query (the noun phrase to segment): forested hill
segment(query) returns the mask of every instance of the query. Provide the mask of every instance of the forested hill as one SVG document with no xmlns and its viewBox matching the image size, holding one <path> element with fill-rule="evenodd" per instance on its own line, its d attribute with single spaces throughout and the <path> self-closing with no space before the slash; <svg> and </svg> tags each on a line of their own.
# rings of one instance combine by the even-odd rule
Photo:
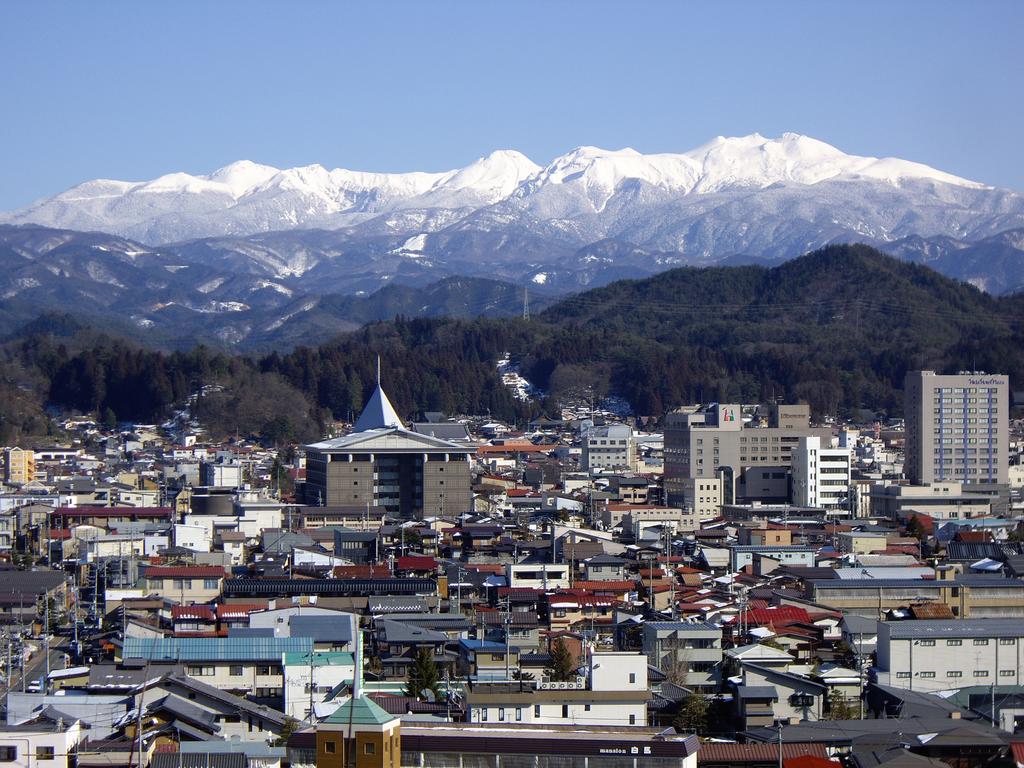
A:
<svg viewBox="0 0 1024 768">
<path fill-rule="evenodd" d="M 315 436 L 327 417 L 343 418 L 359 409 L 372 386 L 375 355 L 381 353 L 386 386 L 399 411 L 408 415 L 420 410 L 483 413 L 515 421 L 553 408 L 561 396 L 617 394 L 627 398 L 639 414 L 660 415 L 668 408 L 702 399 L 751 402 L 773 397 L 809 401 L 818 415 L 842 415 L 860 407 L 900 413 L 902 378 L 908 369 L 980 369 L 1009 374 L 1013 383 L 1024 381 L 1024 298 L 996 298 L 920 266 L 900 262 L 864 246 L 832 246 L 775 267 L 683 268 L 638 281 L 620 282 L 561 301 L 532 319 L 414 319 L 375 323 L 316 348 L 301 348 L 254 359 L 215 354 L 204 348 L 168 355 L 85 334 L 68 321 L 50 318 L 6 345 L 5 391 L 22 393 L 34 387 L 41 398 L 61 407 L 94 410 L 124 419 L 157 419 L 202 382 L 223 384 L 226 391 L 202 404 L 213 430 L 266 432 L 278 439 Z M 534 384 L 551 391 L 548 401 L 518 404 L 500 383 L 494 363 L 507 350 Z M 6 415 L 6 437 L 28 427 L 22 411 Z"/>
</svg>

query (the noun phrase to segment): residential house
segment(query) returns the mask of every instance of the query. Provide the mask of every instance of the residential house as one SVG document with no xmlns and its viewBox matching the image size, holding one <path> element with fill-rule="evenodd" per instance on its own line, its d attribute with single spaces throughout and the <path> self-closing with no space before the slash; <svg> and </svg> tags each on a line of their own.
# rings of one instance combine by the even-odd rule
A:
<svg viewBox="0 0 1024 768">
<path fill-rule="evenodd" d="M 145 569 L 144 576 L 149 593 L 184 604 L 207 603 L 217 599 L 220 595 L 225 573 L 223 567 L 209 566 L 152 566 Z"/>
<path fill-rule="evenodd" d="M 689 689 L 707 691 L 715 689 L 720 679 L 722 656 L 722 628 L 711 623 L 646 622 L 643 626 L 643 650 L 652 666 L 662 671 L 671 680 Z"/>
</svg>

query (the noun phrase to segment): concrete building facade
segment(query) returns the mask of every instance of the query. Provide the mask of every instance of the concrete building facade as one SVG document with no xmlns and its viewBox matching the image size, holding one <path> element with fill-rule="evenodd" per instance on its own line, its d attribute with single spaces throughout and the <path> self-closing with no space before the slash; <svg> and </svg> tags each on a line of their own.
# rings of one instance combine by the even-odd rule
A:
<svg viewBox="0 0 1024 768">
<path fill-rule="evenodd" d="M 585 433 L 582 443 L 582 468 L 589 472 L 604 471 L 628 471 L 633 469 L 635 462 L 635 447 L 632 437 L 632 429 L 627 425 L 616 424 L 600 427 L 592 427 Z"/>
<path fill-rule="evenodd" d="M 304 491 L 305 502 L 313 506 L 361 506 L 378 507 L 390 514 L 408 519 L 461 514 L 469 510 L 471 502 L 471 448 L 405 429 L 379 385 L 351 434 L 306 446 L 307 479 Z"/>
<path fill-rule="evenodd" d="M 906 434 L 906 472 L 912 482 L 919 484 L 948 481 L 966 484 L 985 483 L 1009 484 L 1009 382 L 1007 376 L 975 372 L 941 376 L 931 371 L 914 371 L 907 374 L 904 381 Z"/>
<path fill-rule="evenodd" d="M 737 404 L 713 404 L 679 409 L 666 414 L 664 435 L 665 471 L 665 490 L 670 504 L 679 504 L 680 497 L 685 498 L 686 488 L 684 481 L 696 478 L 722 478 L 722 503 L 750 500 L 786 502 L 789 497 L 789 472 L 792 454 L 801 437 L 818 436 L 825 444 L 831 440 L 831 429 L 811 427 L 809 405 L 776 405 L 771 408 L 766 427 L 743 427 L 742 407 Z"/>
<path fill-rule="evenodd" d="M 792 469 L 792 504 L 808 507 L 817 507 L 831 511 L 851 511 L 851 451 L 847 448 L 831 448 L 823 444 L 819 436 L 802 436 L 791 455 Z"/>
<path fill-rule="evenodd" d="M 884 684 L 916 690 L 945 690 L 970 686 L 1021 685 L 1021 666 L 1024 661 L 1024 618 L 991 618 L 967 620 L 911 620 L 895 622 L 879 622 L 877 637 L 877 676 Z"/>
</svg>

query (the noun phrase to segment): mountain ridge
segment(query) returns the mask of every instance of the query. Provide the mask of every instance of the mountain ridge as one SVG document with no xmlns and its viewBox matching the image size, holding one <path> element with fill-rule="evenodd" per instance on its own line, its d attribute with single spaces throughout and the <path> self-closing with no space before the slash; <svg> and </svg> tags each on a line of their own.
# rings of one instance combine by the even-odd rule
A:
<svg viewBox="0 0 1024 768">
<path fill-rule="evenodd" d="M 314 227 L 344 228 L 385 214 L 407 210 L 442 209 L 451 212 L 447 219 L 461 219 L 498 205 L 497 215 L 526 214 L 551 219 L 588 214 L 602 214 L 620 191 L 635 195 L 638 184 L 650 189 L 653 198 L 703 196 L 734 191 L 764 190 L 775 185 L 806 187 L 829 182 L 872 183 L 899 189 L 910 183 L 982 193 L 997 190 L 909 160 L 849 155 L 822 141 L 791 132 L 771 140 L 756 133 L 741 137 L 718 137 L 688 152 L 643 154 L 632 149 L 612 150 L 581 146 L 541 166 L 515 150 L 498 150 L 461 168 L 443 172 L 378 173 L 325 168 L 319 164 L 282 170 L 242 159 L 205 175 L 170 173 L 149 181 L 131 182 L 103 179 L 88 181 L 0 217 L 0 223 L 33 223 L 80 230 L 97 229 L 155 245 L 190 239 Z"/>
</svg>

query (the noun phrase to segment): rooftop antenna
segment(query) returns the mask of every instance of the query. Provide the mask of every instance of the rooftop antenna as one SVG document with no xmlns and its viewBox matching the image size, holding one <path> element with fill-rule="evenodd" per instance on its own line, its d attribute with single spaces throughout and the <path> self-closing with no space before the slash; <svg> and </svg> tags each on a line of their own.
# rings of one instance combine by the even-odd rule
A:
<svg viewBox="0 0 1024 768">
<path fill-rule="evenodd" d="M 381 383 L 381 367 L 380 356 L 378 353 L 377 357 L 376 380 L 377 386 L 379 387 Z"/>
</svg>

